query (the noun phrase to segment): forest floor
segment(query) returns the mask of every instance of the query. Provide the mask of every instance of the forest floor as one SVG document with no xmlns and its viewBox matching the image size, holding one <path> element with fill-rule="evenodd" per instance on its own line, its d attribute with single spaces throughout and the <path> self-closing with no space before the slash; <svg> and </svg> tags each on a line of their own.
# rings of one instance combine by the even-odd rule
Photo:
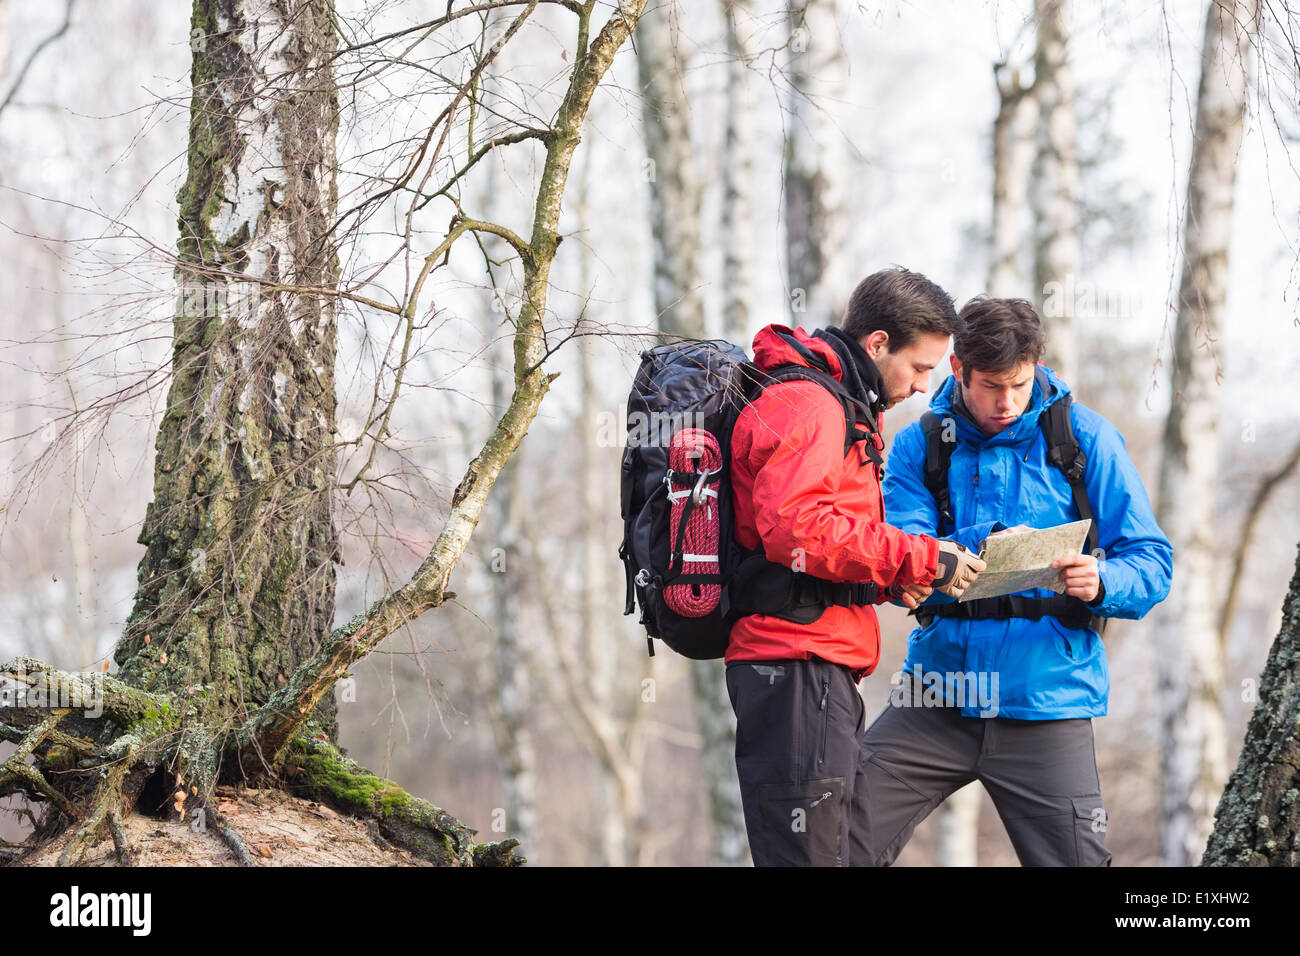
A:
<svg viewBox="0 0 1300 956">
<path fill-rule="evenodd" d="M 395 847 L 382 847 L 371 837 L 368 822 L 340 814 L 325 805 L 276 790 L 221 787 L 217 789 L 217 805 L 258 866 L 428 866 L 432 864 Z M 168 821 L 134 811 L 122 821 L 137 866 L 236 866 L 234 855 L 214 828 L 195 832 L 188 821 Z M 81 865 L 106 867 L 119 866 L 111 837 L 106 832 L 104 839 L 89 850 Z M 14 865 L 53 866 L 71 835 L 71 831 Z"/>
</svg>

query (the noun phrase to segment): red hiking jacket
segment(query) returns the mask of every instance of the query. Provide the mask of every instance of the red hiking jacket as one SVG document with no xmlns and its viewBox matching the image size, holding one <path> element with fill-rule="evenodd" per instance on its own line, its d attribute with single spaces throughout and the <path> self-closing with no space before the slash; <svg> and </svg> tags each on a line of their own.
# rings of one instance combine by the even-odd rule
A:
<svg viewBox="0 0 1300 956">
<path fill-rule="evenodd" d="M 882 589 L 881 603 L 889 599 L 882 591 L 893 585 L 930 584 L 938 570 L 938 542 L 930 536 L 908 534 L 884 523 L 883 497 L 874 466 L 859 442 L 844 455 L 844 411 L 838 400 L 814 381 L 791 381 L 770 386 L 738 416 L 731 443 L 736 540 L 748 549 L 762 546 L 769 560 L 793 567 L 801 556 L 803 572 L 833 581 L 874 582 Z M 873 670 L 879 659 L 880 637 L 875 610 L 867 605 L 829 606 L 815 623 L 799 624 L 761 613 L 741 618 L 732 626 L 726 660 L 822 659 L 849 666 L 859 679 Z M 829 344 L 800 330 L 774 324 L 759 331 L 753 341 L 754 363 L 765 369 L 788 363 L 807 364 L 776 332 L 785 332 L 826 359 L 835 378 L 843 378 L 839 357 Z"/>
</svg>

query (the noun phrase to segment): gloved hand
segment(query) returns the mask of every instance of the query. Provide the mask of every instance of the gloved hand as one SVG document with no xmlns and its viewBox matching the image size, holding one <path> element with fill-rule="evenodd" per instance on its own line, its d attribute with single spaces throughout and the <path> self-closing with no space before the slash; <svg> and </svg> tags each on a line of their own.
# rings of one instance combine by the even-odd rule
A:
<svg viewBox="0 0 1300 956">
<path fill-rule="evenodd" d="M 980 572 L 986 568 L 986 562 L 957 542 L 949 540 L 939 539 L 939 569 L 931 585 L 935 590 L 955 598 L 960 598 L 963 593 L 974 581 Z"/>
</svg>

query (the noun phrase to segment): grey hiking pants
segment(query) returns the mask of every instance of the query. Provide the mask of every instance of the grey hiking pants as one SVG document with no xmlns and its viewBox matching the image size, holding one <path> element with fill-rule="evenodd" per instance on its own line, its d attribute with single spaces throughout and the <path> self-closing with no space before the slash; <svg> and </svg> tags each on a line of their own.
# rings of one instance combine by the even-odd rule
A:
<svg viewBox="0 0 1300 956">
<path fill-rule="evenodd" d="M 815 658 L 761 662 L 733 661 L 726 666 L 727 687 L 737 719 L 736 764 L 751 855 L 756 866 L 842 866 L 858 862 L 866 825 L 861 744 L 866 712 L 849 668 Z"/>
<path fill-rule="evenodd" d="M 862 744 L 867 805 L 866 856 L 876 866 L 893 864 L 917 825 L 949 795 L 975 779 L 982 783 L 992 800 L 1023 866 L 1100 866 L 1112 863 L 1105 846 L 1106 817 L 1102 802 L 1090 719 L 1021 720 L 1005 718 L 962 717 L 958 708 L 938 706 L 896 706 L 895 700 L 914 700 L 909 693 L 895 694 L 865 733 Z"/>
</svg>

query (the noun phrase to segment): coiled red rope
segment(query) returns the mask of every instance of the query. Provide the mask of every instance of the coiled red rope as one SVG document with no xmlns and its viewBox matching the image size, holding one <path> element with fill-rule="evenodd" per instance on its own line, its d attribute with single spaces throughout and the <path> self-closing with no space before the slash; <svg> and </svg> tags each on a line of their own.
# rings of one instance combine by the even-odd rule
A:
<svg viewBox="0 0 1300 956">
<path fill-rule="evenodd" d="M 674 474 L 669 482 L 670 514 L 670 547 L 676 547 L 683 517 L 686 522 L 683 539 L 681 572 L 685 574 L 719 574 L 720 515 L 718 501 L 722 456 L 717 438 L 705 429 L 685 428 L 674 434 L 669 447 L 669 468 Z M 717 608 L 721 597 L 721 585 L 694 582 L 666 586 L 663 597 L 670 610 L 683 617 L 705 617 Z M 711 472 L 711 476 L 703 483 L 691 476 Z"/>
</svg>

